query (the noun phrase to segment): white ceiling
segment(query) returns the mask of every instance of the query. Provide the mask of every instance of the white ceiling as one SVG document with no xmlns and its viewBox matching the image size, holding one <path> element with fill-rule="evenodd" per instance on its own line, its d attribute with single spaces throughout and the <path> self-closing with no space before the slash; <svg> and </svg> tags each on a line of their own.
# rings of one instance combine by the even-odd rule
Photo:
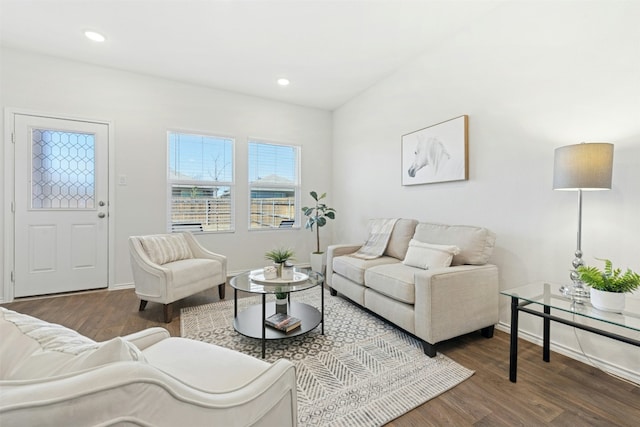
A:
<svg viewBox="0 0 640 427">
<path fill-rule="evenodd" d="M 328 110 L 335 109 L 414 58 L 478 21 L 507 0 L 183 0 L 0 0 L 0 42 L 6 47 L 36 52 L 89 63 Z M 89 28 L 107 36 L 106 43 L 97 44 L 85 38 L 82 33 Z M 275 84 L 278 77 L 288 77 L 292 82 L 286 88 Z"/>
</svg>

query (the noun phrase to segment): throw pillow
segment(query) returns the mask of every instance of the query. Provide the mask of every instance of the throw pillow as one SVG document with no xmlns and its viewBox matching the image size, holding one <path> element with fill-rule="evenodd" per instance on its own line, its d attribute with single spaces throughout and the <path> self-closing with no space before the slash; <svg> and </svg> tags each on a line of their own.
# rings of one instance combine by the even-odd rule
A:
<svg viewBox="0 0 640 427">
<path fill-rule="evenodd" d="M 182 234 L 174 235 L 162 235 L 142 236 L 141 241 L 142 245 L 152 262 L 161 265 L 168 263 L 185 259 L 193 258 L 192 252 L 186 240 Z"/>
<path fill-rule="evenodd" d="M 450 266 L 453 258 L 460 250 L 457 246 L 451 245 L 438 245 L 421 242 L 411 239 L 403 264 L 414 267 L 425 269 L 441 268 Z"/>
<path fill-rule="evenodd" d="M 21 360 L 16 362 L 3 374 L 5 379 L 21 380 L 48 377 L 86 370 L 107 364 L 122 361 L 145 361 L 144 356 L 134 345 L 119 337 L 99 343 L 81 335 L 73 330 L 26 315 L 8 310 L 3 310 L 4 319 L 11 328 L 12 344 L 16 346 L 18 351 L 22 348 Z"/>
</svg>

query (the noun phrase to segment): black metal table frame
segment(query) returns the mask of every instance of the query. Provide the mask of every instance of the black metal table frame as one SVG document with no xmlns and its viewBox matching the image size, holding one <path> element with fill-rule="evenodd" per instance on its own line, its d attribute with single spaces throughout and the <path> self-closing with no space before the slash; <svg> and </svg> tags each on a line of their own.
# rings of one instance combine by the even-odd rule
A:
<svg viewBox="0 0 640 427">
<path fill-rule="evenodd" d="M 262 358 L 265 359 L 266 349 L 266 297 L 267 293 L 261 293 L 262 316 L 262 335 L 261 339 L 262 345 Z M 320 286 L 321 298 L 320 320 L 321 328 L 321 334 L 324 335 L 324 277 L 323 280 L 316 286 Z M 237 299 L 238 289 L 234 287 L 234 320 L 238 315 L 238 308 Z M 287 292 L 288 303 L 292 302 L 291 301 L 291 292 Z M 305 333 L 316 328 L 317 324 L 316 326 Z M 285 335 L 281 338 L 287 338 Z"/>
<path fill-rule="evenodd" d="M 550 362 L 550 323 L 553 321 L 560 323 L 626 343 L 636 346 L 640 346 L 640 341 L 593 327 L 551 315 L 551 305 L 542 303 L 544 312 L 537 311 L 526 307 L 528 305 L 533 304 L 533 302 L 526 300 L 519 302 L 520 297 L 516 296 L 511 296 L 511 316 L 510 339 L 510 364 L 509 377 L 510 381 L 515 383 L 517 378 L 518 329 L 518 320 L 520 311 L 543 318 L 543 361 Z"/>
</svg>

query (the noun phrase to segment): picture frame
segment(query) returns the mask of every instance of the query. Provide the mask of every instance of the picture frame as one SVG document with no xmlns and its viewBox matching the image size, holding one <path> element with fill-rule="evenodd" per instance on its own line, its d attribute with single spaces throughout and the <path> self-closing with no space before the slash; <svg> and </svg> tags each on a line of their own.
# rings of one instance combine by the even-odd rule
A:
<svg viewBox="0 0 640 427">
<path fill-rule="evenodd" d="M 401 139 L 401 182 L 403 186 L 448 182 L 455 181 L 468 180 L 468 115 L 463 115 L 424 128 L 404 135 Z"/>
</svg>

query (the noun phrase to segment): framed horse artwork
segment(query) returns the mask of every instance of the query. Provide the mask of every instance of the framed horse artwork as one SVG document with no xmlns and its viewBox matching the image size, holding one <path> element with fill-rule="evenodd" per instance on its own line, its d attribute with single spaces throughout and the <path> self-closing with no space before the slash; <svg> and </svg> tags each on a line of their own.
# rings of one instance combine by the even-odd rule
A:
<svg viewBox="0 0 640 427">
<path fill-rule="evenodd" d="M 406 134 L 402 136 L 402 185 L 428 184 L 464 180 L 468 180 L 468 116 L 464 115 Z"/>
</svg>

